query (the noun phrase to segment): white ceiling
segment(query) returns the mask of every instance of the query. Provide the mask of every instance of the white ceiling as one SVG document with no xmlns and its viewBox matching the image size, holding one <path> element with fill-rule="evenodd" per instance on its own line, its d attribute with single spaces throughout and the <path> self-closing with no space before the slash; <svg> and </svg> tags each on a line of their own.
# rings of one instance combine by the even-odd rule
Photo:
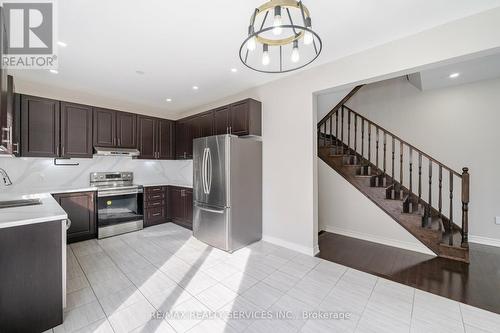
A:
<svg viewBox="0 0 500 333">
<path fill-rule="evenodd" d="M 442 88 L 481 81 L 500 77 L 500 53 L 476 58 L 423 71 L 412 75 L 419 75 L 417 87 L 421 90 L 429 90 Z M 450 78 L 450 74 L 457 74 L 460 76 Z"/>
<path fill-rule="evenodd" d="M 281 78 L 280 74 L 258 74 L 247 69 L 239 62 L 238 53 L 239 47 L 246 34 L 250 13 L 265 0 L 199 0 L 195 1 L 149 0 L 64 0 L 58 2 L 59 39 L 69 45 L 59 50 L 59 74 L 52 74 L 43 70 L 15 71 L 14 75 L 25 80 L 55 87 L 59 87 L 142 105 L 162 111 L 166 117 L 174 116 L 191 108 L 208 103 L 269 81 Z M 441 24 L 495 7 L 500 6 L 499 0 L 305 0 L 313 19 L 313 27 L 320 35 L 324 44 L 324 51 L 314 66 L 428 29 Z M 238 73 L 231 73 L 230 68 L 238 68 Z M 191 90 L 193 85 L 200 86 L 198 91 Z M 174 99 L 170 104 L 165 101 L 166 97 Z M 136 70 L 143 71 L 143 75 L 136 74 Z"/>
</svg>

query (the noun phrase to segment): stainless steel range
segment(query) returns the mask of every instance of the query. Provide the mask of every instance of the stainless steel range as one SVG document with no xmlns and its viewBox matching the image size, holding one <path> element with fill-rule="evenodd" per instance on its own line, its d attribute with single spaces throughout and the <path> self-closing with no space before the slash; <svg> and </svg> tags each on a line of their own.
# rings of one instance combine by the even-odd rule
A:
<svg viewBox="0 0 500 333">
<path fill-rule="evenodd" d="M 143 190 L 141 186 L 133 185 L 133 172 L 95 172 L 90 174 L 90 186 L 97 187 L 98 231 L 98 238 L 104 238 L 133 231 L 139 230 L 143 228 Z"/>
</svg>

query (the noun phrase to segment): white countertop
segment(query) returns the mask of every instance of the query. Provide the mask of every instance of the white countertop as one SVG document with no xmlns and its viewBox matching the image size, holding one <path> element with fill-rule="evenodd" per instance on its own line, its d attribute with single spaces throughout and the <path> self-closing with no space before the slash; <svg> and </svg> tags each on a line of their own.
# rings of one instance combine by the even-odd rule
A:
<svg viewBox="0 0 500 333">
<path fill-rule="evenodd" d="M 67 218 L 66 212 L 61 208 L 57 202 L 52 196 L 53 194 L 97 191 L 97 187 L 77 187 L 59 188 L 51 189 L 41 193 L 32 194 L 9 192 L 0 193 L 0 201 L 6 201 L 26 199 L 40 198 L 41 204 L 37 205 L 8 208 L 4 208 L 0 209 L 0 229 L 10 227 L 46 222 L 57 220 L 62 220 Z M 138 184 L 144 187 L 159 186 L 177 186 L 181 187 L 192 188 L 193 185 L 164 183 L 154 183 Z"/>
<path fill-rule="evenodd" d="M 180 184 L 170 183 L 146 183 L 144 184 L 139 184 L 142 185 L 144 187 L 162 186 L 174 186 L 178 187 L 193 188 L 193 185 Z"/>
<path fill-rule="evenodd" d="M 21 195 L 7 194 L 0 194 L 0 201 L 5 201 L 25 199 L 33 199 L 38 198 L 41 200 L 41 204 L 37 205 L 8 208 L 4 208 L 0 209 L 0 229 L 5 228 L 18 226 L 66 219 L 68 214 L 61 208 L 57 202 L 48 192 L 44 194 Z"/>
</svg>

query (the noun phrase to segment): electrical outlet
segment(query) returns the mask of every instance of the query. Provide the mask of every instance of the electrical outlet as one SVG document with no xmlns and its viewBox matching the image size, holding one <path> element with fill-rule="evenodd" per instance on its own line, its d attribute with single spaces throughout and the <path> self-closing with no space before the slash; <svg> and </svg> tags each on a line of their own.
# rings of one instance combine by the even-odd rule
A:
<svg viewBox="0 0 500 333">
<path fill-rule="evenodd" d="M 500 225 L 500 216 L 497 216 L 495 219 L 495 223 L 498 225 Z"/>
</svg>

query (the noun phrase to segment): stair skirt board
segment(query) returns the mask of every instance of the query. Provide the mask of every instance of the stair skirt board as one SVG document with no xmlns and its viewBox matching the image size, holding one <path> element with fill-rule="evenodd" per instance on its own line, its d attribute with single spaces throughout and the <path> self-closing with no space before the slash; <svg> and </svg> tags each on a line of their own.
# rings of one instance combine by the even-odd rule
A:
<svg viewBox="0 0 500 333">
<path fill-rule="evenodd" d="M 337 227 L 333 226 L 325 226 L 321 228 L 321 229 L 327 232 L 338 234 L 349 237 L 361 239 L 367 241 L 384 245 L 403 249 L 428 255 L 434 257 L 438 256 L 423 245 L 419 246 L 416 244 L 393 239 L 385 238 L 375 235 L 362 233 L 355 230 L 351 230 Z M 419 240 L 415 238 L 417 241 Z"/>
</svg>

